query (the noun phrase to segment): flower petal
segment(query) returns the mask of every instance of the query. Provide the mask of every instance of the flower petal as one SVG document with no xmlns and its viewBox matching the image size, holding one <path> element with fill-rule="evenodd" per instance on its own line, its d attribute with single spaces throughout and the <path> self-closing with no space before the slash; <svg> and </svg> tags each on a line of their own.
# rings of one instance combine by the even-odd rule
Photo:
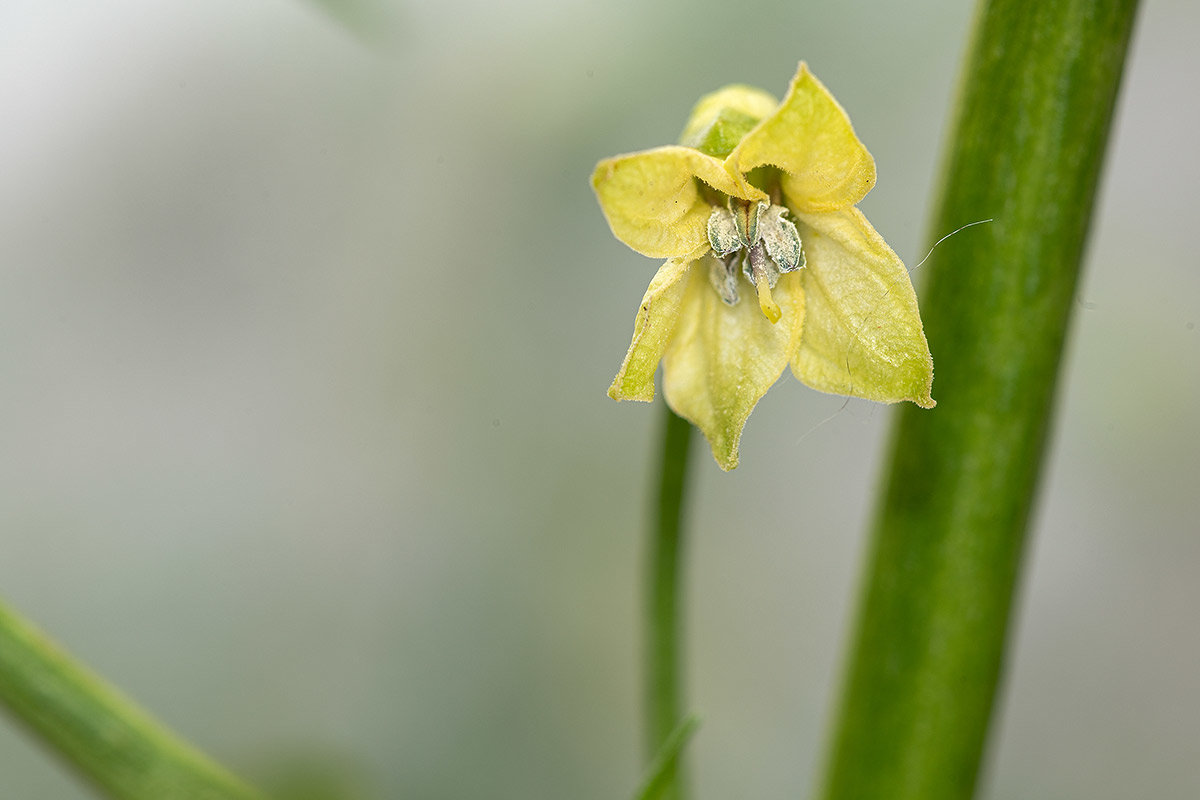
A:
<svg viewBox="0 0 1200 800">
<path fill-rule="evenodd" d="M 598 164 L 591 180 L 603 211 L 614 234 L 635 251 L 651 257 L 676 258 L 688 255 L 707 242 L 707 224 L 713 206 L 703 196 L 696 177 L 718 191 L 748 200 L 764 200 L 766 195 L 752 187 L 743 186 L 726 172 L 721 161 L 693 149 L 680 146 L 668 146 L 606 159 Z"/>
<path fill-rule="evenodd" d="M 780 375 L 800 343 L 806 313 L 799 272 L 782 276 L 773 295 L 782 312 L 782 318 L 773 326 L 753 300 L 753 291 L 746 287 L 741 302 L 731 307 L 726 305 L 699 271 L 697 277 L 688 282 L 676 331 L 663 357 L 665 398 L 673 411 L 695 424 L 707 437 L 715 460 L 724 471 L 737 467 L 740 434 L 753 407 Z"/>
<path fill-rule="evenodd" d="M 670 259 L 660 267 L 645 294 L 635 320 L 635 333 L 623 363 L 608 391 L 609 396 L 616 400 L 636 400 L 650 402 L 654 396 L 654 378 L 658 365 L 676 327 L 688 271 L 694 260 Z M 695 283 L 708 283 L 698 279 Z"/>
<path fill-rule="evenodd" d="M 803 340 L 790 366 L 797 378 L 817 390 L 886 402 L 909 400 L 927 409 L 935 404 L 931 397 L 932 361 L 919 315 L 916 296 L 905 266 L 856 207 L 828 214 L 796 214 L 808 265 L 798 273 L 802 277 L 807 304 L 807 318 Z"/>
<path fill-rule="evenodd" d="M 854 132 L 846 113 L 828 91 L 801 63 L 787 94 L 776 112 L 765 119 L 741 141 L 725 162 L 727 170 L 736 175 L 744 174 L 758 166 L 771 165 L 784 170 L 781 186 L 793 209 L 808 213 L 817 213 L 849 207 L 861 200 L 874 185 L 876 177 L 874 160 Z"/>
</svg>

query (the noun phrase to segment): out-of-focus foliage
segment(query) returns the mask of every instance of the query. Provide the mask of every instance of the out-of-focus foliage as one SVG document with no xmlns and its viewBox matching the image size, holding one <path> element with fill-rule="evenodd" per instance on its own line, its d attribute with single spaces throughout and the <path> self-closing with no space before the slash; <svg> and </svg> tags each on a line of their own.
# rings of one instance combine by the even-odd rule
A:
<svg viewBox="0 0 1200 800">
<path fill-rule="evenodd" d="M 404 28 L 404 4 L 387 0 L 305 0 L 325 12 L 332 18 L 366 43 L 385 48 L 391 48 L 401 45 Z"/>
<path fill-rule="evenodd" d="M 283 748 L 350 757 L 381 797 L 625 797 L 638 780 L 637 598 L 645 476 L 658 411 L 604 397 L 653 263 L 613 245 L 587 181 L 599 157 L 654 146 L 679 126 L 697 96 L 733 81 L 776 88 L 802 57 L 832 87 L 877 161 L 880 179 L 862 209 L 908 265 L 920 261 L 930 191 L 970 9 L 954 3 L 743 4 L 731 25 L 728 3 L 537 2 L 400 5 L 401 42 L 382 56 L 306 3 L 45 1 L 0 4 L 0 529 L 0 591 L 45 630 L 181 733 L 241 773 Z M 1049 481 L 1042 495 L 992 779 L 995 797 L 1195 796 L 1199 651 L 1186 610 L 1197 604 L 1194 415 L 1200 399 L 1195 304 L 1200 288 L 1189 231 L 1200 164 L 1190 140 L 1200 109 L 1180 102 L 1193 69 L 1196 4 L 1148 3 L 1137 33 L 1077 315 Z M 886 413 L 869 404 L 821 396 L 788 379 L 767 393 L 741 443 L 744 464 L 731 475 L 697 464 L 689 582 L 690 700 L 705 723 L 688 748 L 696 782 L 710 797 L 785 797 L 810 784 L 841 653 Z M 89 796 L 10 724 L 0 724 L 0 779 L 5 797 Z"/>
</svg>

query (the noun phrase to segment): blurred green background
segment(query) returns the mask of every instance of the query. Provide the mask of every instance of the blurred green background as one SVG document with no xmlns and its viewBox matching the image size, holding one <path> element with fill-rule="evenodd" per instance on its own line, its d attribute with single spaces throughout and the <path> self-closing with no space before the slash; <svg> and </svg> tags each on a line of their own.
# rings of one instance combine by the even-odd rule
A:
<svg viewBox="0 0 1200 800">
<path fill-rule="evenodd" d="M 365 798 L 622 798 L 639 776 L 638 678 L 641 523 L 658 408 L 610 402 L 604 392 L 627 346 L 638 301 L 656 266 L 610 237 L 587 183 L 598 158 L 674 141 L 695 98 L 730 81 L 783 92 L 801 57 L 841 101 L 878 163 L 879 183 L 861 207 L 910 265 L 924 256 L 927 212 L 971 13 L 968 3 L 462 2 L 392 4 L 7 1 L 0 11 L 0 595 L 183 734 L 250 778 L 265 780 L 298 763 Z M 1069 351 L 984 798 L 1193 798 L 1200 794 L 1200 492 L 1200 330 L 1200 272 L 1193 237 L 1200 181 L 1194 40 L 1200 5 L 1165 0 L 1145 3 L 1133 45 Z M 690 705 L 705 721 L 691 748 L 698 798 L 781 798 L 809 794 L 837 680 L 888 414 L 885 407 L 818 394 L 785 377 L 750 418 L 738 471 L 722 475 L 705 452 L 697 453 L 689 582 Z M 6 718 L 0 721 L 0 794 L 16 799 L 92 796 Z"/>
</svg>

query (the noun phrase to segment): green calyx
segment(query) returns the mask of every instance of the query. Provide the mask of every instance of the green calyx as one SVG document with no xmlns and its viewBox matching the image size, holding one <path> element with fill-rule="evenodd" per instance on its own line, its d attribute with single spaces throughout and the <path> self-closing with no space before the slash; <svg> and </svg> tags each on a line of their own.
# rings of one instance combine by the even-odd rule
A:
<svg viewBox="0 0 1200 800">
<path fill-rule="evenodd" d="M 771 95 L 761 90 L 742 85 L 732 85 L 702 97 L 694 107 L 680 139 L 680 145 L 693 148 L 713 157 L 723 159 L 732 153 L 742 139 L 764 118 L 772 114 L 778 106 L 778 101 Z"/>
<path fill-rule="evenodd" d="M 708 155 L 723 159 L 730 154 L 745 135 L 758 123 L 759 119 L 730 108 L 724 108 L 703 128 L 692 137 L 681 141 L 684 146 L 692 147 Z"/>
</svg>

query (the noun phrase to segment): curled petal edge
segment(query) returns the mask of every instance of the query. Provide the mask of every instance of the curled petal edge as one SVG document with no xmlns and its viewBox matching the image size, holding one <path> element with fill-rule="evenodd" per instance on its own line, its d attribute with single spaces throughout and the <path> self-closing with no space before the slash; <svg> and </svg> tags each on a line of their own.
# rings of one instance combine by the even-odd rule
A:
<svg viewBox="0 0 1200 800">
<path fill-rule="evenodd" d="M 767 199 L 763 192 L 726 172 L 722 161 L 690 148 L 672 145 L 609 158 L 599 162 L 592 176 L 592 184 L 604 214 L 614 235 L 632 249 L 644 255 L 657 258 L 678 258 L 690 254 L 705 243 L 711 206 L 701 190 L 700 181 L 719 192 L 751 201 Z"/>
<path fill-rule="evenodd" d="M 696 257 L 668 260 L 659 269 L 645 292 L 635 320 L 635 330 L 623 363 L 608 390 L 608 395 L 615 400 L 652 401 L 655 395 L 654 380 L 659 363 L 676 329 L 690 267 L 705 253 L 702 249 Z"/>
</svg>

